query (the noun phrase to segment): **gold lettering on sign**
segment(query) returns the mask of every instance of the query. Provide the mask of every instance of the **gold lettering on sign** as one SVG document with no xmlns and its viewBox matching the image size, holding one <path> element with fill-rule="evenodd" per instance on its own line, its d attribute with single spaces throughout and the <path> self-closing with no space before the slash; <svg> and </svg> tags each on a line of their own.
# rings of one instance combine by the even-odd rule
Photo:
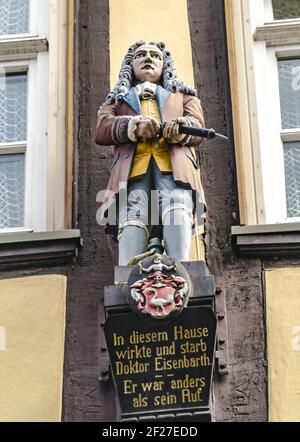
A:
<svg viewBox="0 0 300 442">
<path fill-rule="evenodd" d="M 200 387 L 195 391 L 197 392 L 193 393 L 188 389 L 184 389 L 181 391 L 182 401 L 184 403 L 192 403 L 201 402 L 202 400 L 201 396 L 202 390 L 202 388 Z"/>
<path fill-rule="evenodd" d="M 196 353 L 205 352 L 207 348 L 207 344 L 204 342 L 202 338 L 197 342 L 195 343 L 187 341 L 184 343 L 180 345 L 181 352 L 182 354 L 191 353 Z"/>
<path fill-rule="evenodd" d="M 152 382 L 142 382 L 141 385 L 144 392 L 149 391 L 161 391 L 164 385 L 164 381 L 156 381 Z"/>
<path fill-rule="evenodd" d="M 147 372 L 149 368 L 149 363 L 142 363 L 129 361 L 128 365 L 122 362 L 118 361 L 116 363 L 116 373 L 117 375 L 121 375 L 126 374 L 124 375 L 143 373 Z"/>
<path fill-rule="evenodd" d="M 123 389 L 125 394 L 134 394 L 138 385 L 138 384 L 132 382 L 132 380 L 124 380 L 123 383 Z"/>
<path fill-rule="evenodd" d="M 156 355 L 159 356 L 164 356 L 175 355 L 175 341 L 173 341 L 173 342 L 170 346 L 166 346 L 156 347 Z"/>
<path fill-rule="evenodd" d="M 120 346 L 124 345 L 124 337 L 120 336 L 118 336 L 115 332 L 113 335 L 113 340 L 114 346 Z"/>
<path fill-rule="evenodd" d="M 141 395 L 143 394 L 139 394 L 138 396 L 133 398 L 133 407 L 136 408 L 143 408 L 147 406 L 148 404 L 148 398 L 143 396 Z"/>
<path fill-rule="evenodd" d="M 176 359 L 178 360 L 163 358 L 165 357 L 155 357 L 155 371 L 161 371 L 177 369 L 205 366 L 211 365 L 211 361 L 209 357 L 205 354 L 204 354 L 199 357 L 193 358 L 188 358 L 184 354 L 182 359 Z"/>
<path fill-rule="evenodd" d="M 134 330 L 123 336 L 117 333 L 113 333 L 112 338 L 114 348 L 114 375 L 123 393 L 134 409 L 150 407 L 169 407 L 175 405 L 175 408 L 182 406 L 195 406 L 202 403 L 207 397 L 207 389 L 210 385 L 210 379 L 202 375 L 210 370 L 201 371 L 201 367 L 211 366 L 213 362 L 208 344 L 210 336 L 209 328 L 205 326 L 192 328 L 174 324 L 168 331 L 156 331 L 144 333 Z"/>
<path fill-rule="evenodd" d="M 138 345 L 134 345 L 134 346 L 131 350 L 128 346 L 127 349 L 123 350 L 116 351 L 116 352 L 118 359 L 138 359 L 142 358 L 151 357 L 151 348 L 149 347 L 144 347 L 146 346 L 139 347 Z"/>
<path fill-rule="evenodd" d="M 208 329 L 207 327 L 201 328 L 196 328 L 188 329 L 184 328 L 181 326 L 175 326 L 174 329 L 174 339 L 177 340 L 190 339 L 195 338 L 208 337 Z"/>
<path fill-rule="evenodd" d="M 148 333 L 144 334 L 137 331 L 132 331 L 134 332 L 130 335 L 129 342 L 132 344 L 149 343 L 153 343 L 165 341 L 168 341 L 168 333 L 164 331 L 165 332 L 156 332 Z"/>
<path fill-rule="evenodd" d="M 155 406 L 166 405 L 176 404 L 177 402 L 177 400 L 176 395 L 168 393 L 167 394 L 159 396 L 155 396 L 154 399 L 154 404 Z"/>
<path fill-rule="evenodd" d="M 184 379 L 172 379 L 171 382 L 171 389 L 179 389 L 181 390 L 185 388 L 192 388 L 203 387 L 207 384 L 204 377 L 198 378 L 190 378 L 188 374 L 187 374 Z"/>
</svg>

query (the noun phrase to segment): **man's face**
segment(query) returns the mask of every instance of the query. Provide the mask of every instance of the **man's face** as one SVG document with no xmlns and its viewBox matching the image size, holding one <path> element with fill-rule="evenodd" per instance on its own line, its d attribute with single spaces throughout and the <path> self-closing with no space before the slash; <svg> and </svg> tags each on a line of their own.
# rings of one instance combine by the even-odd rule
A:
<svg viewBox="0 0 300 442">
<path fill-rule="evenodd" d="M 159 48 L 154 45 L 142 45 L 135 50 L 133 61 L 133 69 L 135 78 L 138 83 L 149 81 L 155 83 L 159 82 L 162 74 L 163 66 L 163 58 L 162 53 Z"/>
</svg>

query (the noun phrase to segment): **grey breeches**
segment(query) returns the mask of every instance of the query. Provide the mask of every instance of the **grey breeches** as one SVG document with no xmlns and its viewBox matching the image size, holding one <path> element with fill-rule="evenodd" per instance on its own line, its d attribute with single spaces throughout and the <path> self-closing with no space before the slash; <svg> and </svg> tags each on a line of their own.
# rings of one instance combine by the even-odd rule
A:
<svg viewBox="0 0 300 442">
<path fill-rule="evenodd" d="M 146 252 L 152 225 L 162 224 L 163 228 L 163 233 L 164 245 L 168 254 L 180 261 L 184 261 L 189 260 L 189 253 L 192 234 L 193 216 L 193 202 L 192 191 L 185 189 L 176 183 L 173 179 L 173 175 L 169 173 L 165 174 L 160 172 L 153 158 L 152 157 L 147 173 L 142 179 L 129 181 L 127 190 L 128 194 L 127 201 L 120 201 L 119 218 L 119 266 L 126 265 L 134 256 Z"/>
</svg>

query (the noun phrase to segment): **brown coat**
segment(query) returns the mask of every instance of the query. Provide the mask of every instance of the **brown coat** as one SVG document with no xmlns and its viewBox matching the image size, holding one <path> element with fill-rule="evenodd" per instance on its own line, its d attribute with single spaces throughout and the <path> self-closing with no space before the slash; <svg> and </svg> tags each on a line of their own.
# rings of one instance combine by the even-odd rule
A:
<svg viewBox="0 0 300 442">
<path fill-rule="evenodd" d="M 102 205 L 101 210 L 103 216 L 110 205 L 112 204 L 114 195 L 118 194 L 121 189 L 125 187 L 130 173 L 132 160 L 134 155 L 136 145 L 128 140 L 127 135 L 127 128 L 129 117 L 139 115 L 140 113 L 140 103 L 135 88 L 131 88 L 129 92 L 124 98 L 124 102 L 112 104 L 105 104 L 100 108 L 96 130 L 95 141 L 98 145 L 107 146 L 114 145 L 114 157 L 111 175 L 107 187 L 107 196 Z M 184 184 L 198 192 L 199 200 L 204 203 L 204 198 L 199 169 L 196 162 L 196 159 L 190 147 L 200 145 L 202 138 L 198 137 L 189 137 L 183 145 L 175 144 L 170 146 L 169 149 L 173 171 L 174 180 Z M 171 120 L 183 116 L 188 117 L 192 126 L 197 127 L 204 127 L 203 111 L 199 99 L 193 96 L 183 94 L 179 92 L 171 93 L 158 85 L 156 96 L 162 120 L 162 122 Z"/>
</svg>

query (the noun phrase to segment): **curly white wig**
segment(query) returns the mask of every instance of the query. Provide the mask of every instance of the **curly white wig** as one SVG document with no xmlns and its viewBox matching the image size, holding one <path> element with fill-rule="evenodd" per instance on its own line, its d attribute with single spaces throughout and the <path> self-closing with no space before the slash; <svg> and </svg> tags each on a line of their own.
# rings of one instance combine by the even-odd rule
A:
<svg viewBox="0 0 300 442">
<path fill-rule="evenodd" d="M 129 47 L 126 55 L 124 58 L 119 75 L 119 78 L 114 88 L 108 95 L 105 101 L 110 104 L 116 102 L 122 102 L 124 97 L 128 92 L 130 88 L 134 85 L 133 60 L 135 50 L 140 46 L 146 44 L 147 42 L 140 40 Z M 176 92 L 178 91 L 193 96 L 197 96 L 197 91 L 192 87 L 185 84 L 177 79 L 177 75 L 173 59 L 170 53 L 166 48 L 163 42 L 152 41 L 147 43 L 156 46 L 161 50 L 163 57 L 163 73 L 161 83 L 164 88 L 172 92 Z"/>
</svg>

